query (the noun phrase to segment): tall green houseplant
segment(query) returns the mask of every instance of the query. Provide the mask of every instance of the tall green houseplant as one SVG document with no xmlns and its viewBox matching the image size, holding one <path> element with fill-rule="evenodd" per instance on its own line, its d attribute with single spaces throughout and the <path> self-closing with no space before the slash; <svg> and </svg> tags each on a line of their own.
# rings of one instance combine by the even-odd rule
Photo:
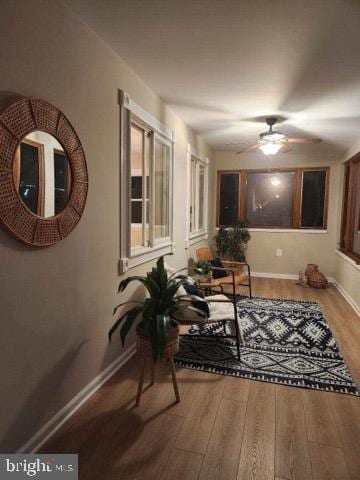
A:
<svg viewBox="0 0 360 480">
<path fill-rule="evenodd" d="M 177 295 L 179 287 L 185 283 L 192 282 L 192 279 L 184 275 L 179 274 L 183 269 L 169 276 L 164 266 L 164 257 L 160 257 L 152 271 L 145 276 L 131 276 L 120 282 L 118 293 L 123 293 L 129 284 L 135 281 L 139 282 L 145 287 L 148 297 L 143 301 L 126 301 L 116 306 L 113 313 L 115 315 L 118 309 L 122 307 L 130 306 L 131 308 L 122 313 L 108 332 L 110 342 L 115 330 L 120 329 L 120 335 L 123 346 L 128 334 L 135 321 L 141 317 L 138 327 L 142 333 L 150 339 L 152 347 L 153 356 L 154 360 L 158 360 L 164 356 L 167 340 L 171 329 L 177 329 L 176 314 L 181 311 L 192 310 L 202 317 L 206 317 L 203 311 L 192 306 L 191 301 L 198 301 L 204 302 L 204 299 L 193 295 Z"/>
<path fill-rule="evenodd" d="M 214 238 L 218 255 L 226 259 L 240 262 L 245 261 L 245 253 L 247 246 L 247 244 L 251 238 L 248 228 L 248 222 L 239 219 L 234 226 L 228 227 L 220 227 Z"/>
</svg>

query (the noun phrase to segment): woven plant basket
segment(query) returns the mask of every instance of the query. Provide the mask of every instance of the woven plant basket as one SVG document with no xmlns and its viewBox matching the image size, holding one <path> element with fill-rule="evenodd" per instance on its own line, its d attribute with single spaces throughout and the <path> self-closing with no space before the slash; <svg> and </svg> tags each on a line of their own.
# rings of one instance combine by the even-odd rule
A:
<svg viewBox="0 0 360 480">
<path fill-rule="evenodd" d="M 308 283 L 311 287 L 320 289 L 325 288 L 328 286 L 328 282 L 325 276 L 321 273 L 317 271 L 312 271 L 308 277 Z"/>
<path fill-rule="evenodd" d="M 145 335 L 144 331 L 141 325 L 138 325 L 137 330 L 136 328 L 137 337 L 136 341 L 137 345 L 137 352 L 142 356 L 149 357 L 153 358 L 152 350 L 152 346 L 151 341 L 149 337 Z M 177 354 L 179 350 L 179 327 L 173 327 L 169 332 L 167 341 L 165 349 L 164 357 L 167 358 L 171 357 Z"/>
<path fill-rule="evenodd" d="M 309 278 L 312 273 L 314 272 L 318 272 L 318 265 L 314 264 L 308 264 L 306 269 L 305 272 L 305 277 Z"/>
</svg>

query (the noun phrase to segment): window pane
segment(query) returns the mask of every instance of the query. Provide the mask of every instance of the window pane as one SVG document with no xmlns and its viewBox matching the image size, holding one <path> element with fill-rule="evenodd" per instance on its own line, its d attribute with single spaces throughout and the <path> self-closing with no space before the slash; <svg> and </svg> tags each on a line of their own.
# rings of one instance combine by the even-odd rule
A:
<svg viewBox="0 0 360 480">
<path fill-rule="evenodd" d="M 135 175 L 131 177 L 131 198 L 134 199 L 142 199 L 142 176 L 135 176 Z"/>
<path fill-rule="evenodd" d="M 355 200 L 354 230 L 353 239 L 353 252 L 360 255 L 360 162 L 357 165 L 357 178 L 355 186 L 356 197 Z"/>
<path fill-rule="evenodd" d="M 66 207 L 70 193 L 71 177 L 68 158 L 64 153 L 54 150 L 54 186 L 55 190 L 54 194 L 55 198 L 55 204 L 54 211 L 55 215 L 61 212 Z"/>
<path fill-rule="evenodd" d="M 203 229 L 204 227 L 204 205 L 205 183 L 205 169 L 203 165 L 200 165 L 199 170 L 199 230 Z"/>
<path fill-rule="evenodd" d="M 21 143 L 20 148 L 20 172 L 19 191 L 19 195 L 25 204 L 33 213 L 37 214 L 38 212 L 39 177 L 39 152 L 37 147 L 25 143 Z"/>
<path fill-rule="evenodd" d="M 324 227 L 324 209 L 325 201 L 326 179 L 326 171 L 304 171 L 303 174 L 302 200 L 301 211 L 301 227 L 316 228 L 320 228 Z"/>
<path fill-rule="evenodd" d="M 239 206 L 239 173 L 234 173 L 226 174 L 222 173 L 220 177 L 219 214 L 219 225 L 222 226 L 234 225 L 239 217 L 238 204 Z"/>
<path fill-rule="evenodd" d="M 169 217 L 170 173 L 170 146 L 157 141 L 155 143 L 155 189 L 154 193 L 155 209 L 155 219 L 154 232 L 155 238 L 165 238 L 169 236 Z"/>
<path fill-rule="evenodd" d="M 131 222 L 134 224 L 138 224 L 142 225 L 142 201 L 132 200 L 132 207 L 131 211 L 132 215 Z M 139 230 L 137 227 L 136 230 Z"/>
<path fill-rule="evenodd" d="M 142 180 L 143 172 L 144 144 L 143 140 L 144 136 L 144 131 L 135 125 L 131 125 L 131 156 L 130 160 L 131 176 L 131 199 L 135 199 L 138 201 L 131 201 L 131 227 L 130 231 L 131 241 L 131 247 L 138 247 L 144 245 L 142 218 L 142 192 L 143 184 Z"/>
<path fill-rule="evenodd" d="M 293 222 L 293 203 L 295 182 L 295 172 L 277 172 L 275 173 L 249 173 L 247 176 L 247 215 L 250 225 L 257 226 L 292 226 Z"/>
</svg>

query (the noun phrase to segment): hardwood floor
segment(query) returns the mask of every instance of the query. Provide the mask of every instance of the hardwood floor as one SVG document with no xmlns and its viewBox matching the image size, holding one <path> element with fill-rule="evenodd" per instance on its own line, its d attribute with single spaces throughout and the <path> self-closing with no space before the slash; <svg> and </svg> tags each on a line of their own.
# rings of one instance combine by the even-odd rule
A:
<svg viewBox="0 0 360 480">
<path fill-rule="evenodd" d="M 346 395 L 302 389 L 176 368 L 182 402 L 176 405 L 169 369 L 159 364 L 155 386 L 145 389 L 139 408 L 134 406 L 139 365 L 134 357 L 112 377 L 57 433 L 40 451 L 46 453 L 79 453 L 80 480 L 127 480 L 324 480 L 360 480 L 360 399 Z M 360 319 L 334 287 L 319 291 L 298 286 L 293 281 L 255 278 L 253 282 L 254 294 L 261 296 L 305 299 L 317 301 L 322 304 L 330 326 L 356 382 L 360 385 Z"/>
</svg>

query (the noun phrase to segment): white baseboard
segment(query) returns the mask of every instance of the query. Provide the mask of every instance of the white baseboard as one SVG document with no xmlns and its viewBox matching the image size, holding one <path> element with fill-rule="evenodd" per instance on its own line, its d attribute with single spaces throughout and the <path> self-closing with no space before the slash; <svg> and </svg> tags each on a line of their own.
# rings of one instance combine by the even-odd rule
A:
<svg viewBox="0 0 360 480">
<path fill-rule="evenodd" d="M 296 274 L 288 274 L 278 273 L 258 272 L 251 272 L 252 277 L 272 278 L 281 279 L 298 280 L 300 275 Z M 328 282 L 333 283 L 334 283 L 334 278 L 332 277 L 327 277 Z"/>
<path fill-rule="evenodd" d="M 341 285 L 337 282 L 335 278 L 331 277 L 327 277 L 328 282 L 333 284 L 343 296 L 352 307 L 360 317 L 360 307 L 352 298 Z M 298 275 L 294 274 L 270 273 L 264 272 L 253 272 L 250 274 L 254 277 L 271 278 L 283 279 L 296 280 L 299 278 Z"/>
<path fill-rule="evenodd" d="M 359 316 L 360 316 L 360 307 L 352 298 L 349 294 L 343 287 L 335 278 L 334 280 L 334 285 L 347 301 Z"/>
<path fill-rule="evenodd" d="M 256 277 L 268 278 L 287 279 L 294 280 L 298 279 L 298 275 L 292 274 L 271 273 L 264 272 L 251 272 L 251 276 Z"/>
<path fill-rule="evenodd" d="M 86 386 L 67 404 L 53 417 L 20 448 L 16 453 L 35 453 L 78 409 L 89 398 L 125 363 L 136 353 L 136 345 L 135 343 L 109 365 Z"/>
</svg>

